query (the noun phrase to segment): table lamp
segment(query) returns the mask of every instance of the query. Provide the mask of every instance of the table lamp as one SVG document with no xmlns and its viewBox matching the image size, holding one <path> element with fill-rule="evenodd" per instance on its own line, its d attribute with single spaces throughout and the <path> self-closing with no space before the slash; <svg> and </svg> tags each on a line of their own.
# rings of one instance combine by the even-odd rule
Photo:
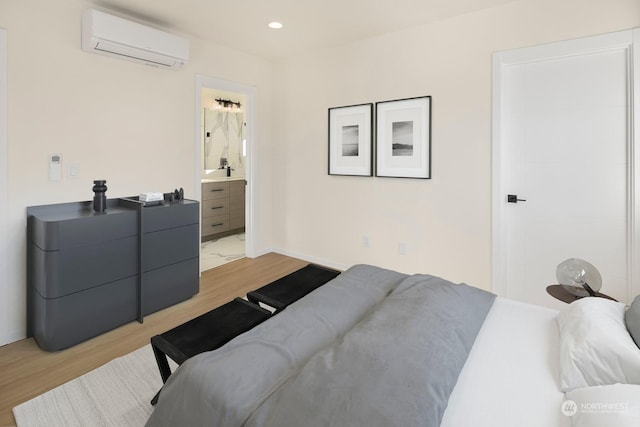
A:
<svg viewBox="0 0 640 427">
<path fill-rule="evenodd" d="M 602 278 L 596 267 L 584 260 L 576 258 L 571 258 L 564 261 L 557 266 L 556 275 L 558 282 L 566 291 L 578 297 L 595 296 L 601 288 L 602 284 Z"/>
</svg>

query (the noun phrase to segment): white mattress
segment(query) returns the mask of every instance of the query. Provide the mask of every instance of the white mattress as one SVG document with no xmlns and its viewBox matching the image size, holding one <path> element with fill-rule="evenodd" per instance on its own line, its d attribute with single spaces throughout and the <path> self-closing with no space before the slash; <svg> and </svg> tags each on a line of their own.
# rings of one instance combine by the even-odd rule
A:
<svg viewBox="0 0 640 427">
<path fill-rule="evenodd" d="M 558 359 L 559 333 L 555 318 L 558 311 L 498 297 L 494 303 L 477 338 L 450 398 L 440 427 L 556 427 L 570 426 L 572 421 L 561 413 L 561 406 L 565 394 L 559 391 Z"/>
</svg>

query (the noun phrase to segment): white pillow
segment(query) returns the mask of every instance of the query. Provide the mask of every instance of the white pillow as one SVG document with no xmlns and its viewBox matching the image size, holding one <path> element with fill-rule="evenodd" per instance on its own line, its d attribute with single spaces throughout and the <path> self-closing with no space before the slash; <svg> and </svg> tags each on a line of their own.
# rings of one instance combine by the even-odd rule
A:
<svg viewBox="0 0 640 427">
<path fill-rule="evenodd" d="M 624 319 L 625 304 L 598 297 L 587 297 L 573 302 L 556 316 L 560 332 L 560 383 L 562 392 L 581 387 L 623 383 L 640 384 L 640 350 L 635 344 L 626 328 Z"/>
<path fill-rule="evenodd" d="M 640 385 L 616 384 L 604 386 L 581 388 L 566 393 L 566 399 L 562 407 L 562 412 L 566 415 L 571 417 L 573 427 L 640 427 Z"/>
<path fill-rule="evenodd" d="M 640 347 L 640 295 L 636 296 L 631 305 L 627 310 L 625 314 L 625 321 L 627 329 L 634 340 L 637 346 Z"/>
</svg>

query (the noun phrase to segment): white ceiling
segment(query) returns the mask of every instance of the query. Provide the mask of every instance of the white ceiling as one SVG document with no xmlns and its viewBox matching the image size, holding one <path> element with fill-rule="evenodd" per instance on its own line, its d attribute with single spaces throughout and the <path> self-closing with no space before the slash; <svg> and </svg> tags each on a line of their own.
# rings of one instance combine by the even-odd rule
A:
<svg viewBox="0 0 640 427">
<path fill-rule="evenodd" d="M 90 0 L 92 5 L 155 24 L 170 30 L 213 42 L 272 60 L 289 57 L 305 51 L 337 46 L 374 36 L 507 3 L 515 0 L 267 0 Z M 278 30 L 268 29 L 267 24 L 274 20 L 282 22 L 285 28 Z"/>
</svg>

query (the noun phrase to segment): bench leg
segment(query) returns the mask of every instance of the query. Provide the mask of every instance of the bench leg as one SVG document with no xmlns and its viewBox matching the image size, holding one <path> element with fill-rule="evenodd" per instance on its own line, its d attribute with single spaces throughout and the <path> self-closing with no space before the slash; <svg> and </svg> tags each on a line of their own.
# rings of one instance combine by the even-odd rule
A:
<svg viewBox="0 0 640 427">
<path fill-rule="evenodd" d="M 151 403 L 152 406 L 155 406 L 157 403 L 160 393 L 163 390 L 161 389 L 160 389 L 153 398 L 150 403 Z"/>
<path fill-rule="evenodd" d="M 164 384 L 167 380 L 171 373 L 166 354 L 159 349 L 154 345 L 152 343 L 152 347 L 161 376 Z"/>
<path fill-rule="evenodd" d="M 166 382 L 171 373 L 166 354 L 159 349 L 152 343 L 152 347 L 155 357 L 160 373 L 163 383 L 167 383 Z M 151 404 L 155 406 L 158 400 L 160 393 L 162 389 L 156 393 L 156 394 L 151 401 Z"/>
</svg>

